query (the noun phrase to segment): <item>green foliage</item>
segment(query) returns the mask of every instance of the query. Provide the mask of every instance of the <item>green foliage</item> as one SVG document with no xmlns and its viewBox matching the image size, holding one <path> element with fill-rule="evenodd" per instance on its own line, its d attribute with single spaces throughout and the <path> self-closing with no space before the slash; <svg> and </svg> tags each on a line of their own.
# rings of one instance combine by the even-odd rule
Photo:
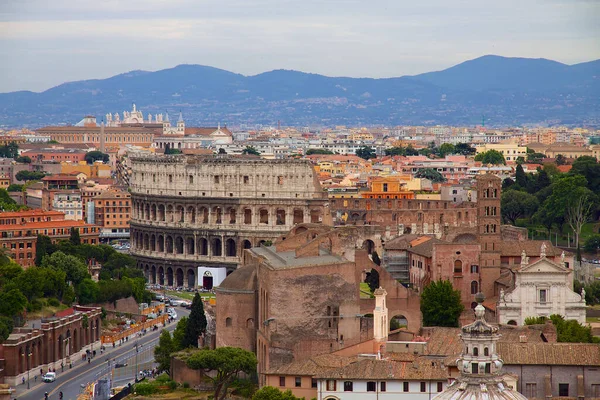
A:
<svg viewBox="0 0 600 400">
<path fill-rule="evenodd" d="M 585 300 L 587 305 L 595 305 L 600 304 L 600 280 L 595 280 L 585 286 Z M 580 293 L 581 289 L 576 292 Z"/>
<path fill-rule="evenodd" d="M 453 154 L 457 151 L 454 145 L 450 143 L 444 143 L 440 145 L 440 146 L 437 150 L 438 155 L 443 158 L 447 155 Z"/>
<path fill-rule="evenodd" d="M 10 196 L 7 190 L 3 188 L 0 188 L 0 211 L 17 211 L 23 208 L 25 206 L 21 206 L 16 203 Z"/>
<path fill-rule="evenodd" d="M 585 177 L 587 184 L 587 188 L 596 194 L 600 194 L 600 165 L 597 160 L 593 157 L 589 156 L 583 156 L 578 158 L 573 162 L 571 170 L 569 172 L 570 175 L 577 175 Z"/>
<path fill-rule="evenodd" d="M 539 203 L 536 197 L 528 193 L 515 190 L 508 190 L 502 193 L 501 204 L 501 212 L 504 219 L 514 225 L 518 218 L 527 217 L 531 217 L 539 207 Z"/>
<path fill-rule="evenodd" d="M 167 155 L 171 155 L 182 154 L 182 151 L 178 149 L 172 148 L 171 148 L 168 143 L 165 148 L 164 154 Z"/>
<path fill-rule="evenodd" d="M 538 153 L 532 152 L 534 153 L 528 153 L 527 156 L 527 162 L 533 164 L 542 164 L 542 162 L 545 157 L 546 156 L 542 153 Z"/>
<path fill-rule="evenodd" d="M 34 171 L 30 171 L 22 170 L 24 171 L 19 171 L 15 176 L 15 178 L 19 181 L 35 181 L 40 180 L 47 175 L 43 172 Z"/>
<path fill-rule="evenodd" d="M 5 258 L 4 260 L 0 260 L 0 287 L 4 288 L 7 283 L 12 281 L 16 279 L 23 271 L 23 269 L 20 265 L 13 261 Z"/>
<path fill-rule="evenodd" d="M 244 150 L 243 149 L 242 154 L 247 155 L 251 155 L 260 156 L 261 154 L 255 147 L 251 146 L 246 146 Z"/>
<path fill-rule="evenodd" d="M 32 161 L 30 157 L 28 156 L 17 156 L 15 159 L 16 162 L 21 163 L 31 164 Z"/>
<path fill-rule="evenodd" d="M 158 364 L 158 368 L 159 372 L 163 371 L 168 372 L 170 371 L 170 366 L 171 356 L 175 349 L 173 341 L 171 335 L 169 331 L 165 329 L 161 333 L 158 345 L 154 349 L 154 354 L 155 360 Z"/>
<path fill-rule="evenodd" d="M 458 327 L 458 322 L 460 315 L 464 309 L 461 299 L 460 291 L 454 289 L 451 282 L 447 280 L 439 280 L 432 282 L 424 288 L 421 295 L 420 304 L 421 311 L 423 315 L 423 322 L 424 326 Z"/>
<path fill-rule="evenodd" d="M 303 400 L 306 398 L 299 398 L 293 395 L 290 389 L 283 392 L 276 388 L 269 386 L 265 386 L 260 389 L 252 396 L 252 400 Z"/>
<path fill-rule="evenodd" d="M 176 352 L 183 349 L 187 347 L 184 346 L 185 334 L 187 329 L 188 321 L 188 317 L 182 317 L 177 323 L 176 328 L 173 333 L 173 346 Z"/>
<path fill-rule="evenodd" d="M 527 188 L 528 183 L 528 179 L 526 174 L 525 173 L 523 168 L 522 165 L 518 164 L 516 168 L 515 179 L 516 184 L 520 186 L 522 188 Z"/>
<path fill-rule="evenodd" d="M 206 331 L 207 321 L 204 310 L 202 299 L 198 292 L 196 293 L 192 302 L 191 310 L 182 343 L 183 347 L 198 347 L 198 337 Z"/>
<path fill-rule="evenodd" d="M 24 185 L 18 184 L 12 184 L 7 187 L 9 188 L 5 189 L 9 192 L 22 192 L 24 187 Z"/>
<path fill-rule="evenodd" d="M 13 319 L 5 316 L 0 316 L 0 343 L 4 342 L 9 336 L 11 334 L 14 327 Z"/>
<path fill-rule="evenodd" d="M 417 178 L 420 178 L 427 179 L 435 183 L 441 183 L 446 181 L 446 177 L 445 179 L 442 174 L 436 170 L 431 168 L 421 168 L 413 175 Z"/>
<path fill-rule="evenodd" d="M 477 154 L 474 158 L 475 161 L 480 161 L 484 164 L 502 165 L 506 164 L 504 156 L 498 151 L 493 149 Z"/>
<path fill-rule="evenodd" d="M 76 285 L 75 291 L 78 299 L 79 304 L 83 305 L 96 303 L 98 299 L 100 290 L 98 284 L 89 278 L 86 278 Z"/>
<path fill-rule="evenodd" d="M 72 227 L 70 230 L 70 235 L 69 242 L 75 246 L 77 246 L 81 244 L 79 229 L 77 228 Z"/>
<path fill-rule="evenodd" d="M 565 320 L 561 315 L 551 315 L 550 317 L 557 330 L 557 342 L 580 343 L 600 343 L 599 339 L 594 337 L 591 332 L 591 327 L 581 325 L 580 323 L 575 320 Z"/>
<path fill-rule="evenodd" d="M 97 161 L 101 161 L 105 163 L 109 162 L 109 155 L 100 151 L 91 151 L 86 153 L 84 159 L 88 164 L 92 164 Z"/>
<path fill-rule="evenodd" d="M 371 292 L 373 293 L 380 285 L 380 278 L 379 274 L 377 270 L 373 268 L 370 272 L 367 273 L 365 281 L 368 285 Z"/>
<path fill-rule="evenodd" d="M 459 143 L 455 146 L 455 150 L 456 154 L 460 154 L 463 155 L 468 156 L 472 155 L 476 153 L 476 149 L 471 146 L 470 144 L 466 143 Z"/>
<path fill-rule="evenodd" d="M 564 155 L 560 154 L 558 154 L 555 159 L 556 165 L 565 165 L 567 162 L 566 158 Z"/>
<path fill-rule="evenodd" d="M 52 254 L 43 258 L 41 266 L 47 268 L 66 272 L 67 281 L 71 282 L 76 285 L 85 279 L 89 277 L 87 266 L 77 257 L 63 253 L 62 251 L 57 251 Z"/>
<path fill-rule="evenodd" d="M 256 372 L 257 360 L 255 354 L 240 348 L 230 347 L 220 347 L 214 350 L 201 350 L 191 355 L 188 359 L 186 363 L 189 368 L 203 371 L 209 379 L 211 379 L 214 385 L 214 400 L 221 400 L 225 398 L 228 386 L 237 375 L 241 372 L 248 374 Z"/>
<path fill-rule="evenodd" d="M 547 319 L 545 316 L 529 316 L 531 317 L 526 317 L 524 322 L 526 326 L 527 325 L 536 325 L 545 324 L 545 323 Z"/>
<path fill-rule="evenodd" d="M 355 153 L 356 155 L 357 156 L 366 160 L 372 159 L 377 157 L 374 148 L 367 146 L 363 146 L 358 149 L 357 149 Z"/>
<path fill-rule="evenodd" d="M 21 315 L 26 308 L 27 304 L 27 298 L 22 294 L 20 290 L 14 288 L 6 292 L 0 292 L 0 315 L 8 317 L 13 317 L 19 315 Z"/>
<path fill-rule="evenodd" d="M 588 237 L 584 243 L 584 249 L 586 252 L 596 254 L 599 249 L 600 251 L 600 234 L 593 234 Z"/>
<path fill-rule="evenodd" d="M 38 235 L 36 242 L 36 252 L 35 265 L 40 266 L 42 263 L 43 258 L 47 255 L 50 255 L 56 251 L 56 247 L 51 241 L 50 237 L 43 235 Z"/>
<path fill-rule="evenodd" d="M 306 155 L 311 155 L 315 154 L 324 155 L 330 155 L 334 154 L 332 151 L 324 149 L 309 149 L 306 151 Z"/>
<path fill-rule="evenodd" d="M 4 146 L 0 146 L 0 157 L 5 158 L 14 158 L 18 157 L 18 146 L 16 143 L 12 142 Z"/>
</svg>

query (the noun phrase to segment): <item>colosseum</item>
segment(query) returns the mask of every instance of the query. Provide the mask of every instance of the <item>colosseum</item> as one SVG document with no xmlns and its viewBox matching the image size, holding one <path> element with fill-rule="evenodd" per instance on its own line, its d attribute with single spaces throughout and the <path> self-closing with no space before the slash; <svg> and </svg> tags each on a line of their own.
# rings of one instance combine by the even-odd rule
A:
<svg viewBox="0 0 600 400">
<path fill-rule="evenodd" d="M 201 286 L 208 288 L 218 285 L 226 275 L 236 269 L 241 260 L 242 250 L 271 241 L 290 230 L 296 224 L 329 221 L 327 194 L 323 192 L 310 162 L 305 160 L 265 160 L 253 157 L 161 155 L 131 156 L 132 175 L 130 185 L 132 197 L 131 252 L 150 283 L 181 287 Z"/>
</svg>

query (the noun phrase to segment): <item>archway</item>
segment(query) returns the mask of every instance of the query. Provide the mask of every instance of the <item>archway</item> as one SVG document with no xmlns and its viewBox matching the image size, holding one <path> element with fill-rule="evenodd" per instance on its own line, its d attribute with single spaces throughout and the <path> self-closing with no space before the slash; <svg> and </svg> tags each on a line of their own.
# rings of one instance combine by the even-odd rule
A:
<svg viewBox="0 0 600 400">
<path fill-rule="evenodd" d="M 183 287 L 184 283 L 184 274 L 182 269 L 181 268 L 177 268 L 176 273 L 176 287 Z"/>
<path fill-rule="evenodd" d="M 408 328 L 408 320 L 404 315 L 400 314 L 396 315 L 394 315 L 391 319 L 390 317 L 389 327 L 390 331 L 396 330 L 402 328 Z"/>
<path fill-rule="evenodd" d="M 173 283 L 174 283 L 173 274 L 173 269 L 170 267 L 168 267 L 167 270 L 167 286 L 174 286 Z"/>
<path fill-rule="evenodd" d="M 175 220 L 178 222 L 184 222 L 184 215 L 185 215 L 183 206 L 178 206 L 176 207 L 176 211 Z"/>
<path fill-rule="evenodd" d="M 207 256 L 208 254 L 208 242 L 206 238 L 200 238 L 199 241 L 199 255 Z"/>
<path fill-rule="evenodd" d="M 163 206 L 162 204 L 158 206 L 158 220 L 164 222 L 166 221 L 166 216 L 164 204 Z"/>
<path fill-rule="evenodd" d="M 213 239 L 212 254 L 214 256 L 222 256 L 222 243 L 220 238 L 215 238 Z"/>
<path fill-rule="evenodd" d="M 157 219 L 157 208 L 155 204 L 152 204 L 151 209 L 151 219 L 152 221 L 156 221 Z"/>
<path fill-rule="evenodd" d="M 74 329 L 73 332 L 73 338 L 72 336 L 73 343 L 72 350 L 73 348 L 73 353 L 76 353 L 79 349 L 79 338 L 77 329 Z"/>
<path fill-rule="evenodd" d="M 196 222 L 196 212 L 195 208 L 190 206 L 187 210 L 188 217 L 187 215 L 188 222 L 193 224 L 194 223 Z"/>
<path fill-rule="evenodd" d="M 175 240 L 175 246 L 176 254 L 183 254 L 184 250 L 184 242 L 182 237 L 181 236 L 177 236 Z"/>
<path fill-rule="evenodd" d="M 64 340 L 62 334 L 58 336 L 58 357 L 59 359 L 63 359 L 64 357 Z"/>
<path fill-rule="evenodd" d="M 172 254 L 173 252 L 173 238 L 170 236 L 166 236 L 166 253 Z"/>
<path fill-rule="evenodd" d="M 295 234 L 297 235 L 307 231 L 308 229 L 306 227 L 302 226 L 300 227 L 299 227 L 295 230 Z"/>
<path fill-rule="evenodd" d="M 151 266 L 151 271 L 150 275 L 151 279 L 150 280 L 152 284 L 156 284 L 156 266 L 154 265 Z"/>
<path fill-rule="evenodd" d="M 164 244 L 164 237 L 163 235 L 159 235 L 157 240 L 157 244 L 158 252 L 164 252 L 165 249 Z"/>
<path fill-rule="evenodd" d="M 515 320 L 511 320 L 506 324 L 513 326 L 517 326 L 517 322 Z"/>
<path fill-rule="evenodd" d="M 199 215 L 203 224 L 207 224 L 208 222 L 209 216 L 209 212 L 207 208 L 205 207 L 201 207 L 199 210 Z"/>
<path fill-rule="evenodd" d="M 235 239 L 230 238 L 228 239 L 227 239 L 225 244 L 226 250 L 226 256 L 230 257 L 234 257 L 237 255 Z"/>
<path fill-rule="evenodd" d="M 211 272 L 209 271 L 205 271 L 203 275 L 202 283 L 202 287 L 207 290 L 212 290 L 213 286 L 213 277 Z"/>
<path fill-rule="evenodd" d="M 317 223 L 321 222 L 321 212 L 318 210 L 312 210 L 311 209 L 310 214 L 311 223 Z"/>
<path fill-rule="evenodd" d="M 149 235 L 147 234 L 144 235 L 143 244 L 143 249 L 145 250 L 149 250 L 150 248 L 149 239 Z"/>
<path fill-rule="evenodd" d="M 303 211 L 299 209 L 295 209 L 293 213 L 293 224 L 299 224 L 304 222 L 304 213 Z"/>
<path fill-rule="evenodd" d="M 158 282 L 160 285 L 164 285 L 164 268 L 161 266 L 159 266 L 158 271 Z"/>
<path fill-rule="evenodd" d="M 243 243 L 243 247 L 244 249 L 248 249 L 252 248 L 252 244 L 249 240 L 245 240 L 241 243 Z"/>
<path fill-rule="evenodd" d="M 186 248 L 187 254 L 194 255 L 195 253 L 195 245 L 194 238 L 191 237 L 186 239 Z"/>
<path fill-rule="evenodd" d="M 282 209 L 277 209 L 276 212 L 276 225 L 285 225 L 286 223 L 286 211 Z"/>
<path fill-rule="evenodd" d="M 369 239 L 363 242 L 362 248 L 366 250 L 370 254 L 372 254 L 375 249 L 375 245 L 373 241 Z"/>
<path fill-rule="evenodd" d="M 193 268 L 188 268 L 187 273 L 187 279 L 188 287 L 190 288 L 194 288 L 196 284 L 195 281 L 195 273 Z"/>
<path fill-rule="evenodd" d="M 153 233 L 150 238 L 150 250 L 154 252 L 155 250 L 156 252 L 156 237 Z"/>
<path fill-rule="evenodd" d="M 236 209 L 234 208 L 230 208 L 228 213 L 229 215 L 229 224 L 235 224 L 236 222 Z"/>
</svg>

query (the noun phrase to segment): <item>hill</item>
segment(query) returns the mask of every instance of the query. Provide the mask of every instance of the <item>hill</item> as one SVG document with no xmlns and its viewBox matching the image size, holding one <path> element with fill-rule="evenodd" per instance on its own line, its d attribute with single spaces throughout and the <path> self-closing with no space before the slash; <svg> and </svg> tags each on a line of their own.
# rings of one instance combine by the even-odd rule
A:
<svg viewBox="0 0 600 400">
<path fill-rule="evenodd" d="M 182 65 L 154 72 L 132 71 L 105 79 L 69 82 L 38 93 L 24 91 L 0 94 L 0 124 L 7 126 L 25 126 L 38 127 L 42 125 L 76 123 L 86 114 L 95 114 L 99 119 L 107 113 L 127 110 L 133 101 L 146 113 L 183 111 L 187 122 L 194 124 L 214 124 L 219 121 L 234 124 L 276 124 L 279 120 L 285 125 L 370 125 L 374 124 L 397 125 L 407 124 L 424 125 L 436 124 L 475 125 L 483 114 L 492 125 L 515 125 L 539 123 L 600 125 L 600 60 L 570 66 L 546 59 L 509 58 L 490 55 L 467 61 L 442 71 L 386 79 L 333 77 L 288 70 L 276 70 L 253 76 L 246 76 L 215 68 L 198 65 Z"/>
</svg>

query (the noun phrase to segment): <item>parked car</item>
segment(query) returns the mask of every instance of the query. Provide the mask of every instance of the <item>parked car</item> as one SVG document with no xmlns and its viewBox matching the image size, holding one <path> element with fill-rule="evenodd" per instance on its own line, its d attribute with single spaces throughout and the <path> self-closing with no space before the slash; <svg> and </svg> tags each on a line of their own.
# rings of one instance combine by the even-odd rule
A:
<svg viewBox="0 0 600 400">
<path fill-rule="evenodd" d="M 47 372 L 43 377 L 43 381 L 46 382 L 54 382 L 56 379 L 56 373 L 54 372 Z"/>
<path fill-rule="evenodd" d="M 120 368 L 125 367 L 129 364 L 125 363 L 116 363 L 115 366 L 115 368 Z"/>
</svg>

